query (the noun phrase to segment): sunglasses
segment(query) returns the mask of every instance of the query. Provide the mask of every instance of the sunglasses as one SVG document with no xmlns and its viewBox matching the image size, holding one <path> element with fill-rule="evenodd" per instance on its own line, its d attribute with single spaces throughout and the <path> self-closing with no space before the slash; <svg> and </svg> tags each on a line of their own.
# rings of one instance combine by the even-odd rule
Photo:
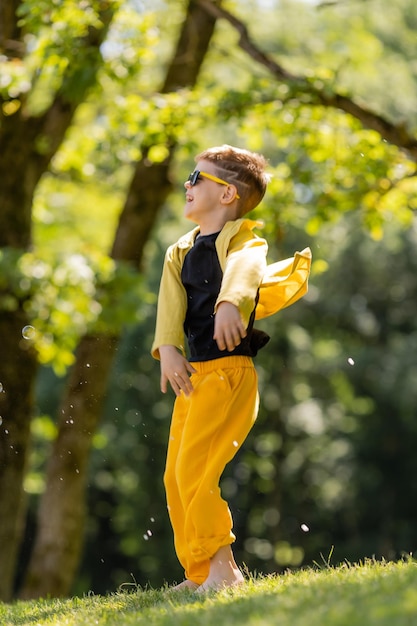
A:
<svg viewBox="0 0 417 626">
<path fill-rule="evenodd" d="M 214 182 L 224 185 L 229 186 L 229 183 L 213 175 L 198 170 L 194 170 L 189 176 L 187 180 L 190 184 L 192 186 L 196 185 L 197 181 L 203 177 L 213 181 Z M 236 194 L 236 199 L 240 199 L 239 194 Z"/>
</svg>

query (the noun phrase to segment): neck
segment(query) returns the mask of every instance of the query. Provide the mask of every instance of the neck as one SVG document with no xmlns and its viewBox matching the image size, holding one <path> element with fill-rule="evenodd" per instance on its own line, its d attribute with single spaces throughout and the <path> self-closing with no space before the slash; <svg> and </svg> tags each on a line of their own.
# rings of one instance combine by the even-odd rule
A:
<svg viewBox="0 0 417 626">
<path fill-rule="evenodd" d="M 238 219 L 234 216 L 230 215 L 220 216 L 214 220 L 212 219 L 207 221 L 203 221 L 197 224 L 200 228 L 200 235 L 204 236 L 220 232 L 226 223 L 235 219 Z"/>
<path fill-rule="evenodd" d="M 204 228 L 200 226 L 199 236 L 206 236 L 217 233 L 221 231 L 224 225 L 223 223 L 223 225 L 217 228 Z"/>
</svg>

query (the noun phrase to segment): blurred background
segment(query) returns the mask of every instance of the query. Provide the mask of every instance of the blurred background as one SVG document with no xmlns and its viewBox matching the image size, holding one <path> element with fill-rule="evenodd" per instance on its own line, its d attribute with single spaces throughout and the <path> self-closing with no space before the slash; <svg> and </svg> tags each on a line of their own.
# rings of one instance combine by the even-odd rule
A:
<svg viewBox="0 0 417 626">
<path fill-rule="evenodd" d="M 263 204 L 250 215 L 265 222 L 259 234 L 269 239 L 269 263 L 289 256 L 309 245 L 314 256 L 309 293 L 295 305 L 258 325 L 273 337 L 256 358 L 261 398 L 260 417 L 246 442 L 223 476 L 222 489 L 235 519 L 237 561 L 253 573 L 281 572 L 292 568 L 376 559 L 398 559 L 416 550 L 417 475 L 417 172 L 417 66 L 415 56 L 416 4 L 411 0 L 348 0 L 142 1 L 138 0 L 26 1 L 1 0 L 0 9 L 0 391 L 0 598 L 72 595 L 160 585 L 183 578 L 173 547 L 162 482 L 173 393 L 159 393 L 159 364 L 150 357 L 159 281 L 165 248 L 193 226 L 183 219 L 184 181 L 194 166 L 194 156 L 205 147 L 227 143 L 264 153 L 273 178 Z"/>
</svg>

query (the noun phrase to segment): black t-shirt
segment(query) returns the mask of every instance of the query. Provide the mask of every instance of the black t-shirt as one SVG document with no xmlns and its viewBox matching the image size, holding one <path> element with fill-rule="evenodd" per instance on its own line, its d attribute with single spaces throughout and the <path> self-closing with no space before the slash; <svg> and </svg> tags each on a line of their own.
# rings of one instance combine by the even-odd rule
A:
<svg viewBox="0 0 417 626">
<path fill-rule="evenodd" d="M 187 310 L 184 325 L 184 330 L 187 337 L 190 355 L 190 361 L 206 361 L 232 355 L 238 355 L 255 356 L 258 349 L 265 345 L 269 338 L 265 333 L 253 329 L 255 309 L 252 313 L 247 330 L 247 335 L 233 351 L 219 350 L 213 337 L 214 331 L 214 308 L 220 289 L 223 276 L 215 245 L 216 239 L 219 233 L 203 236 L 198 235 L 193 246 L 185 257 L 182 269 L 181 278 L 187 294 Z"/>
</svg>

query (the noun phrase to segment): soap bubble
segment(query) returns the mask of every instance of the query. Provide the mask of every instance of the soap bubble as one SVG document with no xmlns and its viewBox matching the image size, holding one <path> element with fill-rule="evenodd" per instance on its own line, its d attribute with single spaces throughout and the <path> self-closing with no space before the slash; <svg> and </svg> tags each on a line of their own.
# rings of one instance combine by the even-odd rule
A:
<svg viewBox="0 0 417 626">
<path fill-rule="evenodd" d="M 22 335 L 24 339 L 29 340 L 34 340 L 34 339 L 36 335 L 36 330 L 33 326 L 29 325 L 27 325 L 23 327 L 22 331 Z"/>
</svg>

